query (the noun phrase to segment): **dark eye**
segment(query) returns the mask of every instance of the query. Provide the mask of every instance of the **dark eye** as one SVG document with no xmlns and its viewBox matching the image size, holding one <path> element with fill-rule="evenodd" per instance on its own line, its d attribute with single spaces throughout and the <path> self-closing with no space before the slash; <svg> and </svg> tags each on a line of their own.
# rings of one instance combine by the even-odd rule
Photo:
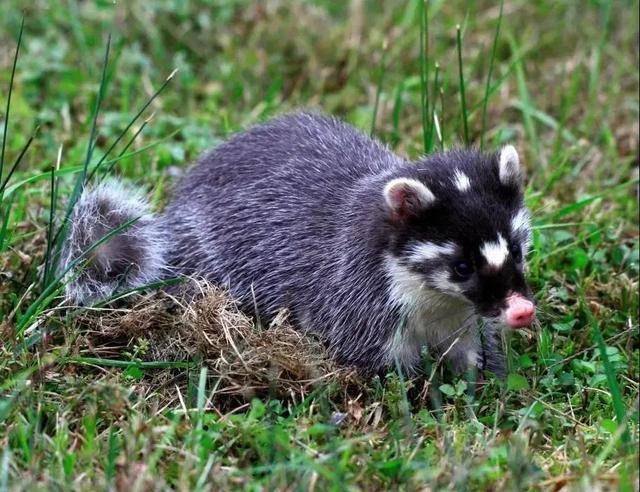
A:
<svg viewBox="0 0 640 492">
<path fill-rule="evenodd" d="M 510 247 L 510 253 L 516 263 L 520 263 L 523 260 L 521 247 L 519 244 L 513 243 Z"/>
<path fill-rule="evenodd" d="M 452 267 L 454 273 L 459 279 L 464 280 L 469 278 L 474 272 L 473 265 L 469 262 L 463 260 L 459 260 L 454 263 Z"/>
</svg>

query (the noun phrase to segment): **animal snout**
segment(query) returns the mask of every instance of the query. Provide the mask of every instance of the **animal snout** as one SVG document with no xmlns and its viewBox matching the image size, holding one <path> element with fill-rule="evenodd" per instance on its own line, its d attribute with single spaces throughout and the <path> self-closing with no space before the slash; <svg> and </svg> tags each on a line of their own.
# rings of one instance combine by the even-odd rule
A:
<svg viewBox="0 0 640 492">
<path fill-rule="evenodd" d="M 531 325 L 535 318 L 535 304 L 521 295 L 519 294 L 513 294 L 507 298 L 507 307 L 505 313 L 505 320 L 507 325 L 513 328 L 518 328 L 527 327 Z"/>
</svg>

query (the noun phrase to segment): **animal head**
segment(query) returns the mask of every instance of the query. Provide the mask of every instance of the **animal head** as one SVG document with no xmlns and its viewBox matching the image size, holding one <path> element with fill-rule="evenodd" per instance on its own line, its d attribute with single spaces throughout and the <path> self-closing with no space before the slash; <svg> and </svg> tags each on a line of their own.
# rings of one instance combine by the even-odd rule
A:
<svg viewBox="0 0 640 492">
<path fill-rule="evenodd" d="M 516 328 L 531 325 L 535 316 L 535 307 L 524 275 L 525 259 L 531 236 L 529 214 L 523 203 L 522 173 L 517 152 L 510 144 L 494 154 L 485 154 L 471 150 L 459 150 L 428 157 L 388 179 L 383 188 L 383 205 L 391 233 L 389 252 L 392 275 L 397 278 L 403 277 L 405 289 L 436 291 L 471 304 L 480 316 L 502 320 L 508 326 Z M 406 298 L 420 299 L 420 292 L 403 292 Z"/>
</svg>

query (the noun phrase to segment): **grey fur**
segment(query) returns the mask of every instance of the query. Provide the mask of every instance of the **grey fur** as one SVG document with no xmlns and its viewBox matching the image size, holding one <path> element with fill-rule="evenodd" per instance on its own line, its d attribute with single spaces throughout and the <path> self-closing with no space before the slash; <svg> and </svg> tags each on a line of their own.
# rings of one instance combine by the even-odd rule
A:
<svg viewBox="0 0 640 492">
<path fill-rule="evenodd" d="M 440 169 L 438 159 L 455 163 L 477 158 L 475 153 L 448 154 L 415 164 L 402 159 L 385 147 L 338 120 L 314 114 L 300 113 L 279 118 L 238 135 L 203 156 L 182 180 L 166 210 L 154 220 L 148 214 L 146 204 L 137 197 L 125 200 L 122 193 L 111 194 L 112 184 L 84 194 L 73 216 L 73 228 L 65 262 L 71 261 L 104 230 L 138 213 L 142 217 L 133 227 L 97 255 L 97 261 L 69 284 L 66 294 L 75 301 L 84 302 L 110 294 L 115 289 L 135 286 L 173 274 L 200 277 L 227 287 L 245 310 L 253 313 L 256 306 L 260 317 L 273 318 L 282 307 L 289 308 L 298 327 L 320 333 L 338 361 L 373 372 L 392 364 L 397 356 L 408 369 L 415 367 L 423 343 L 440 353 L 448 352 L 448 358 L 459 371 L 471 365 L 502 372 L 502 353 L 488 357 L 483 353 L 473 305 L 462 296 L 440 291 L 426 280 L 408 297 L 399 291 L 409 233 L 394 223 L 382 193 L 386 184 L 394 178 L 410 177 L 426 184 L 441 202 L 445 168 Z M 461 328 L 435 316 L 437 312 L 446 317 L 451 310 L 467 313 Z M 120 258 L 119 269 L 110 268 L 108 252 Z M 497 160 L 494 155 L 486 162 L 495 167 L 495 182 L 498 178 Z M 520 207 L 520 201 L 505 213 L 505 221 Z M 130 265 L 131 270 L 123 274 L 123 264 Z M 434 326 L 422 326 L 427 318 Z M 493 342 L 490 351 L 501 349 Z M 457 338 L 457 347 L 449 346 Z"/>
<path fill-rule="evenodd" d="M 86 263 L 68 272 L 65 285 L 67 298 L 76 302 L 84 303 L 109 297 L 119 289 L 141 287 L 166 276 L 166 235 L 161 229 L 161 225 L 152 215 L 147 202 L 140 191 L 116 180 L 109 180 L 87 192 L 83 193 L 74 208 L 70 221 L 69 235 L 62 252 L 63 271 L 76 259 L 86 255 Z M 90 250 L 112 231 L 126 225 L 130 221 L 135 221 L 119 233 Z"/>
</svg>

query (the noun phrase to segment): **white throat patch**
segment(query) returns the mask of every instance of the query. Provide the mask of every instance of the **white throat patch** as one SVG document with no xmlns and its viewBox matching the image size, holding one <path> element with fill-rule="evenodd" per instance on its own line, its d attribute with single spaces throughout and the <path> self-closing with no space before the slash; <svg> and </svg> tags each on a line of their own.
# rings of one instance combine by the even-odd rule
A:
<svg viewBox="0 0 640 492">
<path fill-rule="evenodd" d="M 449 349 L 453 352 L 460 352 L 471 358 L 476 357 L 475 348 L 477 344 L 478 331 L 475 327 L 477 320 L 469 303 L 427 287 L 423 276 L 399 264 L 398 260 L 389 255 L 385 259 L 387 273 L 390 280 L 389 302 L 400 307 L 404 315 L 404 323 L 396 328 L 396 333 L 389 342 L 389 363 L 394 363 L 397 359 L 404 368 L 411 368 L 419 361 L 421 348 L 426 345 L 443 353 Z"/>
</svg>

